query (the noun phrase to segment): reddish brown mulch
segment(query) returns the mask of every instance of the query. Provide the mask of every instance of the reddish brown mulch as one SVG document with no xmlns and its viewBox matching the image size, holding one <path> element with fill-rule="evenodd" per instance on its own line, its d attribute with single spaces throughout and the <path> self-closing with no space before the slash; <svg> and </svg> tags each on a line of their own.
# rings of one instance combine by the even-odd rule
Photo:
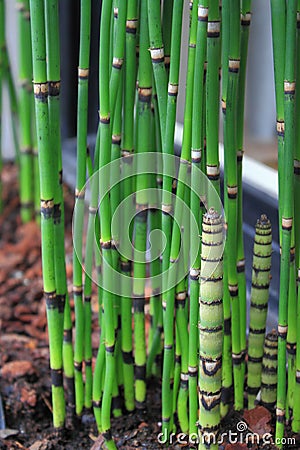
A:
<svg viewBox="0 0 300 450">
<path fill-rule="evenodd" d="M 40 251 L 40 228 L 33 222 L 22 226 L 19 215 L 19 205 L 17 171 L 13 164 L 6 164 L 2 173 L 3 186 L 4 210 L 0 218 L 0 391 L 3 400 L 6 429 L 0 431 L 0 449 L 29 449 L 33 450 L 82 449 L 101 450 L 103 442 L 102 437 L 98 437 L 92 414 L 86 414 L 72 426 L 60 433 L 55 432 L 52 428 L 51 403 L 51 386 L 49 372 L 49 360 L 45 303 L 43 299 Z M 160 430 L 160 387 L 157 381 L 151 380 L 148 387 L 147 410 L 124 415 L 120 419 L 112 419 L 112 430 L 118 448 L 126 450 L 142 449 L 157 450 L 164 447 L 159 444 L 158 437 Z M 225 421 L 222 432 L 227 434 L 219 448 L 224 450 L 249 448 L 256 449 L 274 449 L 272 445 L 263 445 L 262 439 L 259 445 L 255 442 L 247 445 L 244 441 L 247 432 L 255 433 L 260 437 L 265 434 L 274 432 L 274 419 L 266 409 L 260 407 L 251 412 L 245 413 L 244 417 L 234 414 Z M 73 204 L 73 193 L 65 187 L 66 209 L 66 241 L 68 288 L 71 294 L 72 279 L 72 243 L 71 228 Z M 181 434 L 174 438 L 168 448 L 178 449 L 197 448 L 192 445 L 186 445 L 186 440 Z M 98 340 L 97 313 L 95 310 L 93 326 L 94 357 Z M 238 431 L 241 422 L 246 423 L 247 430 L 234 436 L 235 442 L 228 443 L 228 433 Z M 284 446 L 288 449 L 300 449 L 300 443 L 295 443 Z"/>
</svg>

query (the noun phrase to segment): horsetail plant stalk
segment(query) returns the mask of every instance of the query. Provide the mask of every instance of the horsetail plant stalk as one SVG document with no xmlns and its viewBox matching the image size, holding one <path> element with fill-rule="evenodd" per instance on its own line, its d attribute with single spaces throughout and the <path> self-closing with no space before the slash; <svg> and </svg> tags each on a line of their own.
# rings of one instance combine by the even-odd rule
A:
<svg viewBox="0 0 300 450">
<path fill-rule="evenodd" d="M 216 440 L 220 425 L 220 406 L 222 379 L 222 356 L 223 334 L 223 264 L 222 260 L 223 248 L 223 221 L 221 216 L 212 208 L 203 216 L 202 235 L 201 268 L 199 306 L 199 399 L 199 424 L 200 438 L 199 449 L 218 449 L 217 438 Z M 215 438 L 212 443 L 212 435 Z"/>
<path fill-rule="evenodd" d="M 63 333 L 61 317 L 64 309 L 62 298 L 56 296 L 55 261 L 54 210 L 55 184 L 53 175 L 56 165 L 51 151 L 48 106 L 48 87 L 46 65 L 46 51 L 44 5 L 43 1 L 37 0 L 30 0 L 31 28 L 33 63 L 33 75 L 38 141 L 41 196 L 41 222 L 42 244 L 42 258 L 44 289 L 44 295 L 46 300 L 49 335 L 50 358 L 54 427 L 59 428 L 64 425 L 65 417 L 65 404 L 62 371 L 62 339 Z M 58 39 L 57 35 L 52 39 Z"/>
<path fill-rule="evenodd" d="M 174 358 L 174 353 L 173 346 L 174 342 L 173 321 L 174 302 L 175 292 L 177 267 L 179 267 L 180 239 L 181 233 L 178 224 L 174 224 L 170 244 L 170 255 L 168 277 L 168 289 L 166 293 L 166 302 L 163 301 L 163 307 L 165 311 L 164 320 L 164 334 L 165 338 L 164 347 L 163 377 L 162 384 L 162 412 L 163 432 L 167 437 L 173 426 L 173 414 L 171 414 L 171 403 L 173 395 L 172 382 L 172 377 L 171 377 Z M 176 218 L 180 224 L 182 217 L 182 209 L 184 198 L 185 185 L 190 157 L 191 133 L 191 121 L 194 65 L 197 28 L 197 2 L 192 5 L 191 15 L 188 60 L 187 91 L 184 120 L 184 129 L 182 149 L 179 171 L 179 180 L 177 188 L 174 212 Z"/>
<path fill-rule="evenodd" d="M 220 90 L 219 85 L 220 49 L 220 25 L 219 4 L 219 0 L 210 0 L 209 7 L 207 30 L 207 58 L 206 81 L 206 168 L 207 176 L 219 194 L 220 190 L 220 180 L 219 157 L 218 151 L 219 147 L 219 96 Z M 210 200 L 208 198 L 208 206 Z"/>
<path fill-rule="evenodd" d="M 136 406 L 143 409 L 146 398 L 146 359 L 145 336 L 145 317 L 144 313 L 145 297 L 145 282 L 146 270 L 145 259 L 147 231 L 148 201 L 147 190 L 149 186 L 149 177 L 145 176 L 145 167 L 140 166 L 138 158 L 137 163 L 138 173 L 136 177 L 136 208 L 134 242 L 135 246 L 134 251 L 133 273 L 134 277 L 133 288 L 134 328 L 135 364 L 135 394 Z M 138 116 L 137 131 L 137 155 L 151 150 L 151 106 L 152 84 L 151 61 L 149 51 L 149 39 L 147 15 L 147 0 L 141 0 L 140 13 L 139 67 L 138 82 L 138 95 L 137 112 Z M 141 256 L 137 257 L 138 251 Z M 144 175 L 138 175 L 142 172 Z"/>
<path fill-rule="evenodd" d="M 287 315 L 289 288 L 290 260 L 291 237 L 293 225 L 293 168 L 295 133 L 295 118 L 294 114 L 295 106 L 295 56 L 296 34 L 296 21 L 297 1 L 290 1 L 287 6 L 286 35 L 285 65 L 284 78 L 284 154 L 279 171 L 284 179 L 284 185 L 281 194 L 281 211 L 282 215 L 281 226 L 281 240 L 282 246 L 280 272 L 279 306 L 278 329 L 278 388 L 277 392 L 276 425 L 276 439 L 280 442 L 284 432 L 284 426 L 286 402 L 286 348 L 287 326 Z M 282 444 L 277 445 L 280 449 Z"/>
<path fill-rule="evenodd" d="M 6 42 L 6 16 L 5 1 L 1 0 L 0 5 L 1 37 L 0 35 L 1 43 L 1 52 L 0 60 L 1 58 L 2 80 L 2 84 L 5 80 L 8 89 L 11 118 L 12 134 L 14 143 L 15 157 L 18 164 L 20 159 L 20 154 L 18 134 L 18 120 L 19 116 L 18 111 L 18 102 L 16 90 L 12 74 L 10 59 Z"/>
<path fill-rule="evenodd" d="M 76 407 L 76 414 L 80 416 L 82 414 L 84 402 L 84 388 L 82 372 L 84 345 L 84 317 L 82 275 L 82 248 L 83 218 L 85 191 L 86 175 L 87 122 L 89 62 L 90 44 L 91 2 L 81 1 L 80 14 L 80 43 L 79 56 L 78 79 L 78 102 L 77 125 L 77 167 L 75 197 L 76 199 L 76 207 L 73 222 L 74 247 L 73 258 L 73 291 L 75 311 L 75 334 L 74 357 L 74 372 Z M 88 385 L 91 383 L 90 378 L 90 373 L 88 368 L 87 372 L 88 378 Z"/>
<path fill-rule="evenodd" d="M 251 302 L 250 311 L 250 320 L 248 350 L 248 385 L 247 389 L 248 395 L 248 409 L 254 408 L 257 395 L 261 385 L 261 379 L 262 361 L 264 349 L 264 344 L 269 292 L 272 245 L 272 235 L 271 224 L 268 218 L 263 214 L 256 224 L 255 231 L 253 255 L 252 274 Z"/>
<path fill-rule="evenodd" d="M 138 13 L 137 0 L 128 0 L 127 5 L 125 48 L 126 57 L 124 71 L 124 100 L 123 123 L 123 138 L 121 144 L 122 153 L 121 170 L 124 180 L 121 186 L 121 198 L 124 200 L 132 194 L 133 190 L 131 174 L 134 148 L 134 116 L 135 94 L 135 88 L 137 67 L 136 56 Z M 132 305 L 130 279 L 131 275 L 131 258 L 128 257 L 131 253 L 130 248 L 124 248 L 123 255 L 120 259 L 120 269 L 123 276 L 122 286 L 121 309 L 121 327 L 122 331 L 121 342 L 123 365 L 124 392 L 125 408 L 129 411 L 133 411 L 135 407 L 134 396 L 134 381 L 132 329 L 131 310 Z M 130 208 L 122 208 L 122 223 L 129 224 L 129 218 Z"/>
<path fill-rule="evenodd" d="M 20 135 L 20 189 L 21 217 L 23 222 L 27 222 L 31 220 L 33 215 L 34 187 L 34 174 L 32 148 L 32 81 L 32 66 L 30 29 L 29 0 L 25 2 L 21 1 L 17 3 L 19 14 L 19 78 L 20 82 L 19 107 Z"/>
<path fill-rule="evenodd" d="M 294 201 L 294 211 L 297 212 L 299 207 L 300 197 L 300 135 L 299 131 L 300 109 L 300 96 L 296 94 L 296 140 L 294 162 L 294 188 L 295 192 Z M 300 318 L 300 248 L 299 233 L 295 232 L 296 256 L 296 263 L 297 301 L 297 313 L 296 318 L 297 330 L 299 330 Z M 300 388 L 300 334 L 298 331 L 296 338 L 296 360 L 295 364 L 296 368 L 295 378 L 294 395 L 295 398 L 299 398 Z M 300 59 L 299 55 L 300 49 L 300 1 L 298 1 L 297 6 L 297 58 L 296 79 L 297 87 L 300 80 Z M 295 433 L 300 431 L 300 406 L 297 400 L 294 404 L 293 411 L 292 429 Z M 295 214 L 294 220 L 295 220 L 294 224 L 295 230 L 299 230 L 299 219 L 298 214 Z"/>
<path fill-rule="evenodd" d="M 201 192 L 201 183 L 196 168 L 201 170 L 204 142 L 203 128 L 204 104 L 204 70 L 207 39 L 208 2 L 202 1 L 198 3 L 198 16 L 197 37 L 195 63 L 194 80 L 193 116 L 192 131 L 191 160 L 192 161 L 191 174 L 191 212 L 200 225 L 199 235 L 201 234 L 202 216 L 202 210 L 199 199 L 196 192 Z M 200 249 L 190 269 L 190 302 L 189 323 L 190 325 L 189 336 L 189 430 L 190 434 L 197 431 L 198 406 L 197 391 L 198 360 L 197 355 L 199 342 L 197 324 L 198 324 L 199 282 L 201 250 Z M 191 252 L 194 245 L 193 239 L 191 241 Z"/>
<path fill-rule="evenodd" d="M 170 65 L 171 43 L 172 24 L 173 18 L 173 12 L 174 0 L 167 0 L 163 3 L 162 24 L 163 41 L 164 51 L 164 62 L 167 74 L 167 78 L 168 80 Z"/>
<path fill-rule="evenodd" d="M 113 384 L 115 369 L 115 336 L 113 302 L 113 296 L 110 290 L 110 285 L 109 281 L 111 274 L 110 268 L 112 264 L 111 239 L 111 214 L 109 198 L 106 189 L 109 184 L 109 174 L 104 173 L 103 168 L 110 162 L 111 150 L 110 102 L 109 93 L 109 78 L 110 70 L 109 47 L 107 44 L 107 39 L 110 34 L 110 19 L 112 11 L 112 0 L 105 0 L 102 4 L 100 32 L 99 69 L 99 74 L 100 134 L 101 138 L 100 145 L 99 166 L 102 175 L 99 179 L 100 209 L 100 230 L 101 236 L 100 243 L 103 261 L 103 271 L 102 273 L 104 286 L 103 293 L 103 308 L 104 306 L 103 319 L 105 322 L 105 375 L 103 389 L 101 420 L 101 431 L 108 449 L 115 449 L 116 447 L 111 435 L 110 422 L 110 415 Z"/>
<path fill-rule="evenodd" d="M 226 175 L 226 192 L 225 211 L 227 223 L 227 238 L 225 250 L 226 254 L 226 263 L 227 279 L 232 311 L 232 356 L 234 380 L 234 406 L 237 411 L 243 409 L 243 388 L 244 380 L 242 368 L 242 360 L 240 330 L 240 312 L 237 271 L 236 267 L 237 255 L 237 240 L 236 236 L 237 222 L 237 201 L 238 197 L 237 172 L 237 160 L 236 156 L 237 142 L 237 98 L 240 63 L 240 13 L 239 2 L 236 0 L 229 0 L 230 9 L 229 22 L 230 29 L 229 40 L 228 75 L 226 93 L 226 112 L 224 116 L 226 133 L 224 137 L 224 164 Z"/>
<path fill-rule="evenodd" d="M 60 328 L 64 330 L 63 341 L 61 345 L 66 348 L 63 349 L 63 363 L 65 378 L 67 386 L 67 409 L 70 416 L 72 416 L 74 405 L 73 364 L 73 355 L 72 342 L 66 342 L 66 337 L 64 325 L 66 321 L 71 322 L 71 318 L 69 300 L 67 289 L 66 268 L 65 260 L 64 211 L 63 190 L 61 138 L 60 129 L 60 52 L 59 29 L 59 19 L 58 4 L 57 0 L 51 0 L 46 4 L 45 11 L 46 46 L 47 62 L 48 96 L 49 129 L 51 146 L 53 150 L 54 190 L 54 203 L 53 216 L 54 238 L 55 277 L 56 285 L 56 295 L 57 301 L 60 306 Z"/>
<path fill-rule="evenodd" d="M 246 336 L 246 322 L 247 314 L 246 291 L 245 260 L 243 234 L 243 202 L 242 179 L 243 160 L 244 118 L 245 89 L 246 79 L 246 73 L 248 49 L 249 31 L 251 20 L 251 0 L 242 0 L 241 5 L 241 50 L 240 54 L 241 58 L 238 91 L 238 96 L 237 115 L 238 119 L 237 130 L 237 166 L 238 188 L 238 215 L 237 232 L 238 236 L 237 247 L 237 270 L 240 310 L 240 331 L 242 360 L 242 370 L 245 374 Z"/>
<path fill-rule="evenodd" d="M 266 335 L 264 346 L 264 353 L 262 363 L 261 390 L 261 404 L 268 409 L 273 410 L 276 404 L 277 388 L 277 359 L 278 341 L 277 332 L 273 330 Z"/>
<path fill-rule="evenodd" d="M 233 396 L 232 388 L 233 388 L 232 364 L 231 349 L 231 311 L 229 290 L 225 288 L 223 299 L 224 323 L 223 353 L 222 376 L 222 386 L 221 409 L 222 418 L 227 415 Z M 222 52 L 221 56 L 222 72 L 221 86 L 222 94 L 222 106 L 223 128 L 223 139 L 225 144 L 226 138 L 226 110 L 227 90 L 228 72 L 229 38 L 229 33 L 230 29 L 229 25 L 230 13 L 230 7 L 229 0 L 224 0 L 222 4 Z M 223 281 L 225 286 L 228 286 L 227 268 L 227 255 L 225 250 L 224 257 L 224 276 Z M 224 198 L 224 203 L 225 211 L 227 208 L 228 197 L 225 193 Z M 226 170 L 224 170 L 224 185 L 226 185 Z"/>
</svg>

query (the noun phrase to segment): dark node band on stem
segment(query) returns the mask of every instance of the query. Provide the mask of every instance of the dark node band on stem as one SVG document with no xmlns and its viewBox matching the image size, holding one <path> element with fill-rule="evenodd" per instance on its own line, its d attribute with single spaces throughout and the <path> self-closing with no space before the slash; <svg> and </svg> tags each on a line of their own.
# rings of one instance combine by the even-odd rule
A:
<svg viewBox="0 0 300 450">
<path fill-rule="evenodd" d="M 231 318 L 225 318 L 224 321 L 224 335 L 231 335 Z"/>
<path fill-rule="evenodd" d="M 48 82 L 38 83 L 33 82 L 34 90 L 34 98 L 42 102 L 47 102 L 48 96 Z"/>
<path fill-rule="evenodd" d="M 225 116 L 226 112 L 226 101 L 222 99 L 221 104 L 222 112 Z"/>
<path fill-rule="evenodd" d="M 113 57 L 112 67 L 117 70 L 121 70 L 121 69 L 123 65 L 124 60 L 123 58 Z"/>
<path fill-rule="evenodd" d="M 220 170 L 218 165 L 206 165 L 206 170 L 208 179 L 212 181 L 216 181 L 219 180 L 220 176 Z"/>
<path fill-rule="evenodd" d="M 102 115 L 100 111 L 99 114 L 99 118 L 100 124 L 109 125 L 110 123 L 110 113 L 103 114 Z"/>
<path fill-rule="evenodd" d="M 221 400 L 224 405 L 229 404 L 231 401 L 232 403 L 233 393 L 233 386 L 228 386 L 228 387 L 223 386 L 221 392 Z"/>
<path fill-rule="evenodd" d="M 45 200 L 41 199 L 40 205 L 41 205 L 40 213 L 45 220 L 50 219 L 53 217 L 54 202 L 53 199 Z"/>
<path fill-rule="evenodd" d="M 244 27 L 249 27 L 251 23 L 251 19 L 252 15 L 251 12 L 246 12 L 245 14 L 241 14 L 241 25 Z"/>
<path fill-rule="evenodd" d="M 101 408 L 102 403 L 102 399 L 100 400 L 93 400 L 92 403 L 93 408 Z"/>
<path fill-rule="evenodd" d="M 237 297 L 238 295 L 238 284 L 233 285 L 229 284 L 228 283 L 228 288 L 230 296 L 233 297 Z"/>
<path fill-rule="evenodd" d="M 284 94 L 290 96 L 296 95 L 295 94 L 296 83 L 285 80 L 284 83 Z"/>
<path fill-rule="evenodd" d="M 113 145 L 117 145 L 120 146 L 121 142 L 121 135 L 119 134 L 113 134 L 112 137 L 112 143 Z"/>
<path fill-rule="evenodd" d="M 81 80 L 88 80 L 89 76 L 89 68 L 82 68 L 78 67 L 78 79 Z"/>
<path fill-rule="evenodd" d="M 191 268 L 190 271 L 190 280 L 197 281 L 199 280 L 200 270 L 201 269 Z"/>
<path fill-rule="evenodd" d="M 208 20 L 208 7 L 207 7 L 200 5 L 198 7 L 198 21 L 203 22 L 207 22 Z"/>
<path fill-rule="evenodd" d="M 249 329 L 249 333 L 251 333 L 257 335 L 265 334 L 265 327 L 261 329 L 255 329 L 250 327 Z"/>
<path fill-rule="evenodd" d="M 111 240 L 105 241 L 100 240 L 100 246 L 102 250 L 110 250 L 111 248 Z"/>
<path fill-rule="evenodd" d="M 48 91 L 49 97 L 56 97 L 60 95 L 60 87 L 61 83 L 59 79 L 58 81 L 49 81 L 48 84 Z"/>
<path fill-rule="evenodd" d="M 202 405 L 206 411 L 210 411 L 214 408 L 220 404 L 221 398 L 221 391 L 218 391 L 214 393 L 210 393 L 203 391 L 199 391 L 200 400 Z"/>
<path fill-rule="evenodd" d="M 73 285 L 73 295 L 76 296 L 82 296 L 83 290 L 83 289 L 82 285 L 78 286 Z"/>
<path fill-rule="evenodd" d="M 247 387 L 247 393 L 251 395 L 256 396 L 258 394 L 260 387 L 260 386 L 255 387 L 251 386 L 252 387 L 248 386 Z"/>
<path fill-rule="evenodd" d="M 227 185 L 227 194 L 229 199 L 236 199 L 238 195 L 238 187 L 237 185 L 233 186 L 231 186 Z"/>
<path fill-rule="evenodd" d="M 204 432 L 207 436 L 209 433 L 216 432 L 220 429 L 219 425 L 209 426 L 210 427 L 205 426 L 201 426 L 198 421 L 197 426 L 198 424 L 198 428 L 204 435 Z"/>
<path fill-rule="evenodd" d="M 255 309 L 262 310 L 260 311 L 266 310 L 268 309 L 268 305 L 267 303 L 261 304 L 256 303 L 253 301 L 251 301 L 250 307 Z M 252 286 L 253 288 L 253 285 Z"/>
<path fill-rule="evenodd" d="M 240 68 L 240 59 L 229 59 L 229 63 L 228 66 L 229 72 L 234 73 L 238 73 Z"/>
<path fill-rule="evenodd" d="M 105 440 L 108 441 L 112 440 L 112 434 L 110 429 L 108 430 L 107 430 L 104 432 L 102 432 L 102 435 Z"/>
<path fill-rule="evenodd" d="M 163 214 L 167 215 L 171 215 L 173 211 L 173 206 L 168 204 L 163 204 L 162 202 L 161 209 Z"/>
<path fill-rule="evenodd" d="M 80 362 L 74 361 L 74 367 L 75 371 L 80 372 L 82 372 L 82 362 Z"/>
<path fill-rule="evenodd" d="M 277 406 L 276 411 L 276 421 L 279 423 L 284 423 L 285 421 L 285 410 L 281 408 L 278 408 Z"/>
<path fill-rule="evenodd" d="M 53 221 L 55 225 L 57 225 L 61 223 L 61 213 L 62 215 L 61 208 L 61 204 L 59 203 L 55 204 L 54 203 L 53 216 Z"/>
<path fill-rule="evenodd" d="M 300 161 L 298 159 L 294 159 L 294 174 L 296 175 L 300 175 Z"/>
<path fill-rule="evenodd" d="M 82 188 L 80 191 L 77 187 L 75 190 L 75 199 L 78 200 L 83 200 L 85 197 L 85 188 Z"/>
<path fill-rule="evenodd" d="M 189 377 L 197 377 L 198 373 L 198 367 L 196 366 L 189 366 L 188 369 L 188 373 Z"/>
<path fill-rule="evenodd" d="M 135 365 L 134 372 L 136 381 L 137 380 L 145 380 L 146 378 L 146 366 L 145 364 L 143 365 Z"/>
<path fill-rule="evenodd" d="M 105 347 L 105 351 L 108 353 L 113 354 L 115 349 L 115 345 L 113 344 L 114 345 L 106 346 Z"/>
<path fill-rule="evenodd" d="M 152 87 L 138 87 L 138 98 L 140 102 L 146 102 L 150 103 L 151 102 L 152 92 Z"/>
<path fill-rule="evenodd" d="M 200 164 L 202 159 L 202 152 L 201 148 L 197 149 L 191 149 L 191 157 L 192 163 L 196 164 Z"/>
<path fill-rule="evenodd" d="M 203 371 L 205 375 L 209 377 L 213 377 L 222 367 L 222 355 L 218 358 L 212 359 L 207 358 L 204 356 L 200 354 L 200 363 Z"/>
<path fill-rule="evenodd" d="M 175 357 L 175 363 L 177 363 L 177 364 L 181 365 L 181 355 L 176 354 Z"/>
<path fill-rule="evenodd" d="M 145 301 L 145 297 L 143 296 L 138 296 L 136 295 L 133 299 L 133 305 L 134 313 L 144 313 Z"/>
<path fill-rule="evenodd" d="M 282 217 L 282 230 L 292 231 L 290 230 L 292 230 L 293 222 L 293 218 L 286 218 Z"/>
<path fill-rule="evenodd" d="M 262 363 L 263 357 L 254 357 L 249 354 L 248 357 L 248 362 L 256 363 L 258 364 Z"/>
<path fill-rule="evenodd" d="M 287 347 L 287 353 L 291 355 L 296 355 L 296 343 L 291 343 L 287 342 L 286 349 Z"/>
<path fill-rule="evenodd" d="M 164 47 L 161 47 L 157 48 L 150 48 L 150 52 L 152 63 L 156 64 L 159 63 L 164 63 Z"/>
<path fill-rule="evenodd" d="M 178 83 L 173 83 L 169 82 L 168 85 L 168 95 L 172 97 L 177 97 L 178 93 Z"/>
<path fill-rule="evenodd" d="M 200 276 L 201 283 L 202 282 L 211 282 L 215 283 L 222 282 L 223 278 L 223 276 L 217 277 L 206 277 Z"/>
<path fill-rule="evenodd" d="M 252 282 L 252 288 L 259 290 L 265 290 L 269 289 L 269 287 L 270 283 L 264 284 L 259 284 Z M 257 306 L 255 305 L 254 305 L 255 307 Z"/>
<path fill-rule="evenodd" d="M 56 294 L 56 291 L 51 291 L 53 292 L 44 292 L 45 302 L 46 300 L 46 306 L 48 310 L 51 310 L 58 309 L 60 306 L 61 301 L 60 300 Z"/>
<path fill-rule="evenodd" d="M 184 308 L 186 303 L 186 292 L 184 291 L 182 292 L 180 292 L 176 293 L 175 300 L 175 307 L 178 308 Z"/>
<path fill-rule="evenodd" d="M 65 329 L 63 333 L 63 339 L 65 343 L 71 344 L 72 342 L 72 329 Z"/>
<path fill-rule="evenodd" d="M 137 19 L 131 19 L 126 21 L 126 33 L 131 34 L 136 34 L 137 29 L 137 25 L 138 21 Z"/>
<path fill-rule="evenodd" d="M 243 362 L 244 356 L 242 352 L 241 352 L 237 354 L 236 353 L 232 353 L 232 362 L 234 366 L 240 365 Z"/>
<path fill-rule="evenodd" d="M 218 306 L 222 304 L 223 303 L 223 299 L 215 299 L 211 301 L 212 300 L 201 299 L 203 298 L 199 297 L 199 303 L 206 306 Z"/>
<path fill-rule="evenodd" d="M 63 385 L 63 374 L 62 369 L 51 369 L 51 382 L 52 386 L 58 387 L 62 387 Z"/>
<path fill-rule="evenodd" d="M 128 364 L 129 365 L 133 364 L 134 360 L 133 359 L 132 351 L 128 351 L 128 352 L 122 350 L 122 356 L 124 364 Z"/>
<path fill-rule="evenodd" d="M 207 38 L 219 38 L 220 36 L 220 21 L 208 21 L 207 30 Z"/>
<path fill-rule="evenodd" d="M 237 150 L 237 163 L 241 163 L 243 160 L 244 151 L 242 149 L 238 149 L 240 150 Z"/>
<path fill-rule="evenodd" d="M 122 403 L 121 398 L 119 395 L 115 397 L 112 397 L 112 410 L 115 410 L 123 408 L 122 407 Z"/>
<path fill-rule="evenodd" d="M 241 273 L 245 272 L 245 259 L 242 259 L 238 261 L 237 264 L 237 273 Z"/>
<path fill-rule="evenodd" d="M 296 372 L 296 382 L 299 383 L 300 383 L 300 372 L 298 369 Z"/>
<path fill-rule="evenodd" d="M 284 137 L 285 125 L 285 124 L 284 120 L 277 120 L 276 127 L 278 137 L 279 136 Z"/>
<path fill-rule="evenodd" d="M 186 389 L 187 389 L 188 386 L 189 374 L 184 372 L 181 372 L 180 377 L 181 384 L 181 388 Z"/>
<path fill-rule="evenodd" d="M 132 264 L 131 261 L 121 261 L 120 264 L 121 271 L 125 273 L 129 273 L 131 272 L 131 268 Z"/>
<path fill-rule="evenodd" d="M 164 64 L 166 69 L 169 69 L 170 67 L 170 55 L 165 55 L 164 58 Z"/>
</svg>

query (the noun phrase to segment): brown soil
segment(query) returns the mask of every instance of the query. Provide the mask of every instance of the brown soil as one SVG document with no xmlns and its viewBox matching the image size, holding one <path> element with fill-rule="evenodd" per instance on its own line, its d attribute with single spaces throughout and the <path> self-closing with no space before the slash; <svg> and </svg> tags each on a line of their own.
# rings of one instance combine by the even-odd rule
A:
<svg viewBox="0 0 300 450">
<path fill-rule="evenodd" d="M 18 185 L 16 168 L 11 164 L 6 164 L 2 173 L 3 187 L 4 210 L 0 218 L 0 326 L 1 330 L 0 343 L 0 394 L 2 398 L 6 423 L 5 429 L 0 429 L 0 449 L 28 449 L 35 450 L 68 449 L 101 449 L 103 444 L 102 436 L 98 437 L 92 414 L 87 412 L 69 428 L 59 433 L 53 430 L 51 412 L 51 385 L 50 380 L 46 314 L 42 291 L 42 279 L 40 253 L 40 234 L 38 226 L 33 222 L 25 225 L 21 225 L 19 213 Z M 156 380 L 149 380 L 147 406 L 146 411 L 138 411 L 132 414 L 124 414 L 121 418 L 112 420 L 112 430 L 118 448 L 126 450 L 137 449 L 157 450 L 164 447 L 159 444 L 158 437 L 160 430 L 160 385 Z M 224 423 L 223 432 L 236 431 L 237 425 L 241 420 L 247 422 L 249 430 L 260 435 L 274 432 L 274 420 L 265 408 L 260 407 L 253 414 L 243 417 L 237 414 L 231 415 Z M 72 244 L 71 231 L 73 200 L 73 193 L 65 187 L 66 209 L 66 242 L 68 285 L 71 294 L 72 268 L 71 264 Z M 238 443 L 223 443 L 219 448 L 225 450 L 250 448 L 255 449 L 271 449 L 275 446 L 239 443 L 243 440 L 238 432 L 237 437 Z M 196 448 L 184 444 L 184 438 L 177 436 L 167 448 L 179 449 Z M 93 339 L 95 356 L 98 339 L 97 311 L 93 323 Z M 300 449 L 300 440 L 293 445 L 288 443 L 287 449 Z"/>
</svg>

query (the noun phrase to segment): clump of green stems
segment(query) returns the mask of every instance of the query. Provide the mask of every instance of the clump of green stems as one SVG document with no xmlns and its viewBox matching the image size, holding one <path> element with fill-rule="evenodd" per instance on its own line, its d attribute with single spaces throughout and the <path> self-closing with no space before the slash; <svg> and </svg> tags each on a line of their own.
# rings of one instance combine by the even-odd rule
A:
<svg viewBox="0 0 300 450">
<path fill-rule="evenodd" d="M 3 116 L 3 96 L 4 88 L 6 85 L 8 89 L 11 117 L 11 121 L 15 152 L 15 156 L 17 163 L 19 159 L 18 126 L 18 107 L 16 91 L 12 75 L 9 55 L 6 43 L 6 22 L 5 1 L 1 0 L 0 3 L 0 213 L 3 209 L 2 198 L 2 186 L 1 177 L 3 165 L 2 154 L 2 130 L 4 117 Z"/>
<path fill-rule="evenodd" d="M 215 443 L 205 442 L 205 433 L 218 435 L 221 417 L 227 414 L 232 401 L 236 411 L 244 408 L 246 333 L 246 293 L 242 219 L 242 172 L 245 81 L 251 0 L 223 0 L 221 11 L 218 0 L 190 2 L 187 74 L 182 148 L 178 167 L 172 162 L 179 79 L 183 1 L 135 0 L 122 1 L 102 0 L 99 53 L 99 122 L 93 163 L 87 152 L 87 127 L 90 32 L 92 5 L 90 1 L 81 1 L 78 94 L 76 207 L 74 217 L 73 289 L 75 309 L 75 335 L 73 355 L 71 312 L 66 289 L 59 105 L 60 80 L 57 0 L 30 0 L 34 90 L 41 190 L 41 219 L 44 286 L 49 326 L 54 425 L 61 428 L 66 420 L 62 369 L 67 383 L 67 409 L 80 417 L 84 411 L 93 409 L 98 429 L 108 449 L 116 449 L 111 426 L 111 415 L 121 416 L 123 403 L 127 411 L 145 408 L 147 396 L 147 376 L 162 374 L 162 431 L 166 438 L 178 427 L 186 434 L 199 432 L 204 439 L 199 448 L 217 448 Z M 298 97 L 295 104 L 296 1 L 272 0 L 273 31 L 279 161 L 281 272 L 278 338 L 277 437 L 283 437 L 285 410 L 291 407 L 294 416 L 293 429 L 299 430 L 300 411 L 292 393 L 299 390 L 299 355 L 297 337 L 295 260 L 299 266 L 299 238 L 293 231 L 293 214 L 297 209 L 299 180 L 299 154 L 293 150 L 300 137 L 294 131 Z M 273 408 L 277 343 L 275 333 L 267 336 L 263 351 L 271 254 L 271 224 L 263 215 L 258 223 L 255 236 L 248 359 L 248 406 L 252 408 L 260 386 L 263 404 Z M 94 372 L 92 368 L 92 278 L 94 263 L 97 271 L 100 338 Z M 221 209 L 214 201 L 221 191 L 219 151 L 220 72 L 224 136 L 224 221 Z M 85 190 L 87 175 L 90 179 L 90 201 L 85 255 L 83 249 Z M 148 239 L 157 228 L 163 232 L 166 246 L 161 248 L 163 239 L 158 239 L 148 252 Z M 23 114 L 25 134 L 20 146 L 33 148 L 34 143 Z M 151 324 L 148 329 L 145 304 L 149 273 Z M 124 201 L 119 224 L 112 228 L 113 219 Z M 286 383 L 286 344 L 289 351 L 288 393 Z M 124 229 L 128 231 L 129 239 L 122 243 Z M 30 110 L 28 97 L 21 107 Z M 224 227 L 226 231 L 224 262 L 223 249 Z M 23 67 L 25 79 L 31 67 Z M 199 176 L 199 169 L 207 176 L 206 181 Z M 115 289 L 120 279 L 120 291 Z M 162 355 L 162 367 L 157 363 Z M 198 227 L 194 236 L 194 222 Z"/>
</svg>

